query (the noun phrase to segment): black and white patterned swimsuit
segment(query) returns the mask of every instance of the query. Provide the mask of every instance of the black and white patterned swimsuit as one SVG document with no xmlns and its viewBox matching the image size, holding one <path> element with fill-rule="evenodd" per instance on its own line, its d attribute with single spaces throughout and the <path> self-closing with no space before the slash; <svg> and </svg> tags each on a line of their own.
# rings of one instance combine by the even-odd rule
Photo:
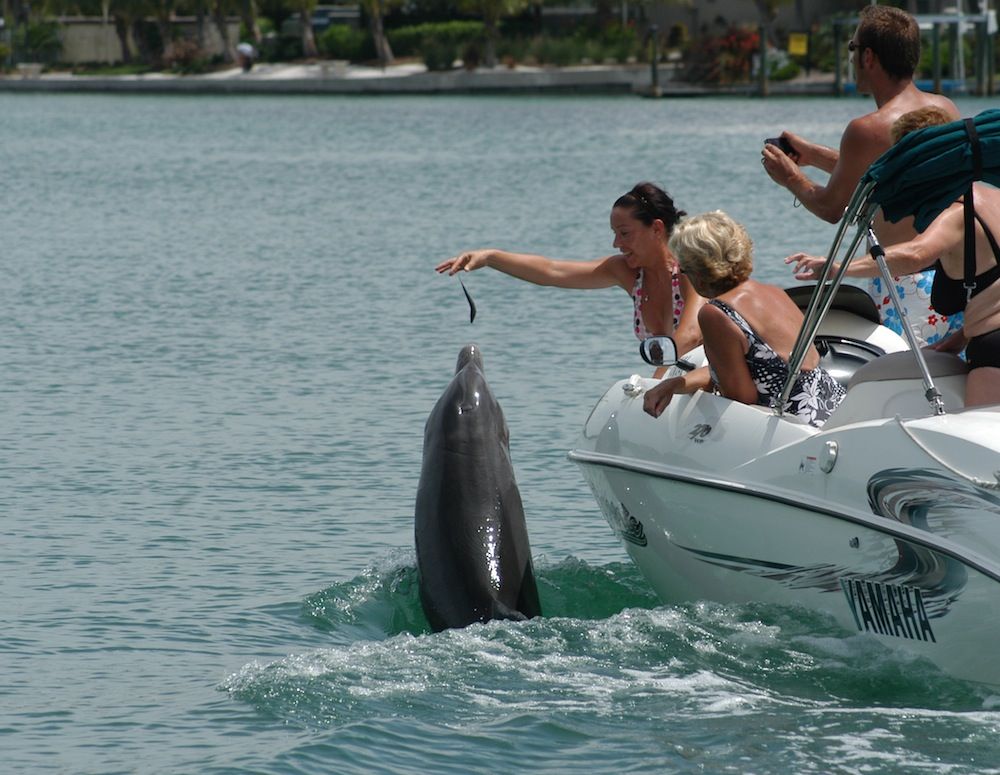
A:
<svg viewBox="0 0 1000 775">
<path fill-rule="evenodd" d="M 745 359 L 758 393 L 757 404 L 771 407 L 772 397 L 777 399 L 781 393 L 788 375 L 788 363 L 762 339 L 739 313 L 722 301 L 714 299 L 708 302 L 723 311 L 746 335 L 749 345 Z M 822 426 L 843 399 L 847 391 L 821 366 L 808 371 L 801 371 L 795 381 L 788 401 L 783 410 L 814 426 Z M 710 364 L 711 378 L 718 384 L 716 373 Z"/>
</svg>

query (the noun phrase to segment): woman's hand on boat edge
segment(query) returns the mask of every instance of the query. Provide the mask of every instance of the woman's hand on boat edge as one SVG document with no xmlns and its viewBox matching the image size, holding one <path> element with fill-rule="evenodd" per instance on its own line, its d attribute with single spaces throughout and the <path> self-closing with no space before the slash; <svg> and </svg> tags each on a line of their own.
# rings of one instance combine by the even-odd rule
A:
<svg viewBox="0 0 1000 775">
<path fill-rule="evenodd" d="M 679 385 L 684 381 L 679 378 L 671 378 L 662 381 L 652 388 L 647 390 L 643 398 L 643 411 L 655 418 L 660 416 L 670 403 Z"/>
</svg>

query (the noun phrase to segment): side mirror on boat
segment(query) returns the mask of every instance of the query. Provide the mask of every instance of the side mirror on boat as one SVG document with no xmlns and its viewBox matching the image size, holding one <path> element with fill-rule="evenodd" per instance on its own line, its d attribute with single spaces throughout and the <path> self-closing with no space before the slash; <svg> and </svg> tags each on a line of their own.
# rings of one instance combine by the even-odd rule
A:
<svg viewBox="0 0 1000 775">
<path fill-rule="evenodd" d="M 682 359 L 678 358 L 676 344 L 670 336 L 655 336 L 644 339 L 640 344 L 640 354 L 645 362 L 654 366 L 676 366 L 685 371 L 693 370 L 694 365 Z"/>
</svg>

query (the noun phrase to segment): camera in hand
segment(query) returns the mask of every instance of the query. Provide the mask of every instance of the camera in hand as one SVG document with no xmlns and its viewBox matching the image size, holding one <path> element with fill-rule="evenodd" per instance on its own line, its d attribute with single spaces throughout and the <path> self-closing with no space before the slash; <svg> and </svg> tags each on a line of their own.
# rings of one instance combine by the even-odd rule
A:
<svg viewBox="0 0 1000 775">
<path fill-rule="evenodd" d="M 790 156 L 794 155 L 795 152 L 790 143 L 785 137 L 777 137 L 773 138 L 769 138 L 765 140 L 765 144 L 769 144 L 777 146 L 781 151 Z"/>
</svg>

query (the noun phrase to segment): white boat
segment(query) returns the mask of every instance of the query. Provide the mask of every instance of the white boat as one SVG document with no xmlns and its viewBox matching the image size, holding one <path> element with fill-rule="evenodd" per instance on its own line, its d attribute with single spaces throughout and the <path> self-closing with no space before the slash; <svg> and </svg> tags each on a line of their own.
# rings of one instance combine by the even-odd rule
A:
<svg viewBox="0 0 1000 775">
<path fill-rule="evenodd" d="M 855 289 L 841 285 L 843 270 L 835 277 L 824 276 L 806 305 L 805 323 L 790 361 L 796 373 L 811 341 L 832 344 L 825 363 L 848 387 L 846 398 L 822 429 L 806 425 L 774 408 L 747 405 L 706 391 L 677 396 L 658 419 L 643 413 L 643 393 L 657 381 L 634 375 L 610 387 L 588 416 L 579 444 L 568 456 L 580 466 L 607 521 L 645 577 L 666 603 L 702 600 L 788 604 L 825 612 L 846 628 L 926 658 L 953 676 L 1000 686 L 1000 615 L 1000 407 L 964 409 L 963 402 L 967 365 L 955 356 L 921 350 L 879 325 L 864 310 Z M 836 257 L 850 225 L 859 228 L 845 256 L 854 255 L 878 207 L 860 185 L 830 251 Z M 645 342 L 647 352 L 672 346 L 668 339 Z"/>
</svg>

